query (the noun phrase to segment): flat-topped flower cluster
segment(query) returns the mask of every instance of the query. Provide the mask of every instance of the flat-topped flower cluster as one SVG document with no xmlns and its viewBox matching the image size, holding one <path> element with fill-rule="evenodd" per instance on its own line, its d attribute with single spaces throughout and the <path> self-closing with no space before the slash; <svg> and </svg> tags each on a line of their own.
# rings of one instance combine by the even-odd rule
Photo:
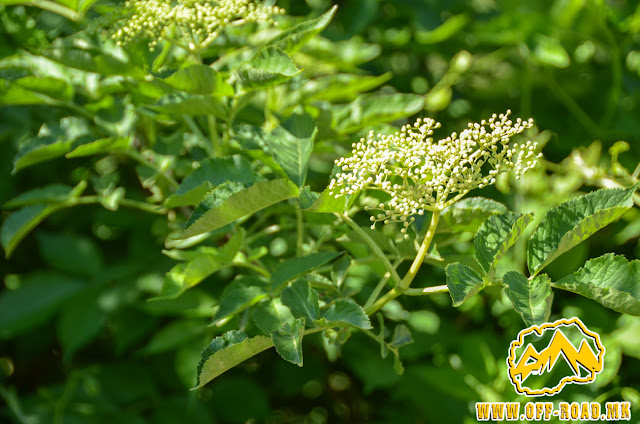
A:
<svg viewBox="0 0 640 424">
<path fill-rule="evenodd" d="M 390 135 L 374 135 L 373 130 L 368 136 L 353 144 L 352 156 L 338 159 L 335 164 L 343 171 L 336 174 L 328 186 L 330 193 L 338 197 L 347 194 L 354 194 L 364 189 L 379 190 L 389 194 L 390 200 L 377 206 L 364 209 L 377 211 L 371 218 L 373 228 L 377 222 L 402 222 L 405 227 L 401 230 L 404 234 L 416 215 L 421 215 L 426 211 L 440 211 L 457 201 L 471 190 L 495 183 L 497 174 L 513 170 L 517 178 L 536 165 L 541 154 L 536 154 L 537 143 L 529 141 L 525 143 L 509 145 L 510 138 L 533 126 L 533 119 L 524 121 L 518 117 L 514 122 L 509 117 L 511 111 L 498 115 L 494 114 L 489 120 L 468 124 L 468 128 L 436 142 L 432 139 L 433 131 L 441 126 L 431 118 L 419 119 L 414 125 L 404 125 L 400 131 Z"/>
<path fill-rule="evenodd" d="M 124 7 L 124 17 L 117 22 L 113 33 L 113 37 L 119 45 L 126 44 L 138 38 L 149 38 L 149 48 L 153 49 L 161 39 L 166 39 L 168 31 L 176 29 L 186 36 L 191 48 L 198 46 L 202 47 L 211 43 L 221 32 L 226 26 L 248 22 L 264 21 L 273 22 L 273 15 L 280 14 L 285 11 L 277 6 L 269 6 L 249 0 L 126 0 Z"/>
</svg>

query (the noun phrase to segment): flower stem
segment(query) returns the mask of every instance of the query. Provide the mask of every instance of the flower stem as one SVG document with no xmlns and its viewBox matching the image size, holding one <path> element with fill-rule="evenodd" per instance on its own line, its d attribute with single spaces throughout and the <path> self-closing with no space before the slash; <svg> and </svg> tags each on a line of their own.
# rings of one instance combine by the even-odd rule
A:
<svg viewBox="0 0 640 424">
<path fill-rule="evenodd" d="M 396 287 L 392 289 L 368 307 L 365 308 L 365 311 L 369 316 L 376 312 L 385 305 L 408 290 L 420 267 L 423 262 L 435 234 L 439 219 L 440 211 L 433 211 L 430 224 L 424 239 L 412 264 L 409 270 L 405 276 Z"/>
<path fill-rule="evenodd" d="M 396 270 L 391 263 L 387 257 L 375 241 L 356 223 L 348 216 L 345 214 L 333 213 L 339 217 L 353 229 L 365 242 L 372 250 L 382 261 L 388 271 L 391 275 L 395 284 L 397 285 L 401 283 L 401 279 Z"/>
<path fill-rule="evenodd" d="M 377 298 L 391 276 L 390 272 L 386 272 L 385 274 L 371 294 L 363 307 L 366 308 L 373 304 Z M 403 259 L 399 259 L 393 265 L 395 269 L 401 262 L 402 264 Z"/>
</svg>

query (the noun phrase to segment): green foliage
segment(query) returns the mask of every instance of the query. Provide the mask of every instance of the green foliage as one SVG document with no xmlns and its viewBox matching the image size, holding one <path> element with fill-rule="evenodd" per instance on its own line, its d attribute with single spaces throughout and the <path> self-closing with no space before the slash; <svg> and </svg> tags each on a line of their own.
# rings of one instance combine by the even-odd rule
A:
<svg viewBox="0 0 640 424">
<path fill-rule="evenodd" d="M 639 185 L 636 184 L 627 189 L 603 189 L 569 201 L 549 211 L 532 236 L 528 246 L 528 260 L 529 270 L 535 275 L 553 260 L 610 223 L 616 220 L 633 205 L 632 197 Z"/>
<path fill-rule="evenodd" d="M 640 315 L 640 294 L 637 282 L 640 281 L 640 264 L 639 260 L 629 261 L 623 256 L 607 254 L 600 257 L 589 260 L 582 268 L 554 283 L 553 286 L 576 293 L 594 300 L 605 306 L 617 311 L 633 315 Z"/>
<path fill-rule="evenodd" d="M 544 274 L 528 279 L 523 275 L 514 271 L 510 271 L 504 275 L 505 293 L 512 303 L 516 312 L 520 315 L 527 326 L 538 325 L 548 321 L 551 309 L 553 294 L 551 290 L 549 278 Z"/>
<path fill-rule="evenodd" d="M 144 34 L 118 46 L 114 20 L 128 13 L 119 2 L 84 0 L 0 1 L 0 241 L 5 254 L 0 263 L 4 285 L 0 292 L 0 422 L 240 423 L 245 422 L 475 422 L 473 405 L 479 401 L 523 402 L 504 377 L 508 345 L 525 326 L 576 316 L 600 335 L 608 352 L 604 370 L 593 385 L 565 388 L 559 399 L 572 403 L 587 399 L 628 400 L 637 416 L 640 295 L 638 290 L 640 245 L 639 142 L 640 16 L 635 3 L 581 1 L 407 2 L 356 0 L 335 5 L 325 1 L 276 1 L 283 11 L 267 19 L 233 19 L 204 34 L 171 24 L 161 38 Z M 326 185 L 343 170 L 333 161 L 353 154 L 353 144 L 373 134 L 389 135 L 423 117 L 442 121 L 433 145 L 446 133 L 462 139 L 464 127 L 507 109 L 535 125 L 510 142 L 526 151 L 530 139 L 543 154 L 535 168 L 515 179 L 512 173 L 494 174 L 501 162 L 479 158 L 476 174 L 464 177 L 452 167 L 439 180 L 448 196 L 451 182 L 489 176 L 482 186 L 447 207 L 410 211 L 405 239 L 401 222 L 369 227 L 376 208 L 394 201 L 394 184 L 404 184 L 403 175 L 388 174 L 389 190 L 364 190 L 337 197 Z M 426 154 L 410 166 L 420 168 L 430 159 Z M 427 172 L 415 188 L 436 178 Z M 393 163 L 394 172 L 410 167 L 404 163 Z M 376 174 L 365 166 L 355 172 Z"/>
</svg>

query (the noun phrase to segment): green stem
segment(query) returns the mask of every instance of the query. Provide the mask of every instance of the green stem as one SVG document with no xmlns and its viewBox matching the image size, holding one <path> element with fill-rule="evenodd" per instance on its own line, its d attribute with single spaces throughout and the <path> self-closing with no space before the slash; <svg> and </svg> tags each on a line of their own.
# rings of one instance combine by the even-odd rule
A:
<svg viewBox="0 0 640 424">
<path fill-rule="evenodd" d="M 192 131 L 194 133 L 202 140 L 204 147 L 209 151 L 209 155 L 213 157 L 217 155 L 213 149 L 213 145 L 210 141 L 205 135 L 191 116 L 185 115 L 182 117 Z"/>
<path fill-rule="evenodd" d="M 297 227 L 297 239 L 296 248 L 297 256 L 301 256 L 304 239 L 304 227 L 303 214 L 301 210 L 296 209 Z"/>
<path fill-rule="evenodd" d="M 222 147 L 223 147 L 220 143 L 217 131 L 217 126 L 216 117 L 213 115 L 207 115 L 207 123 L 208 123 L 210 139 L 214 156 L 217 157 L 222 157 Z"/>
<path fill-rule="evenodd" d="M 348 216 L 344 214 L 333 213 L 340 218 L 352 228 L 367 244 L 372 250 L 382 261 L 388 271 L 391 275 L 394 281 L 395 285 L 401 284 L 401 279 L 396 270 L 390 262 L 388 258 L 374 240 L 356 223 Z"/>
<path fill-rule="evenodd" d="M 150 162 L 143 158 L 139 152 L 135 151 L 127 150 L 125 154 L 138 162 L 143 165 L 153 169 L 162 178 L 174 188 L 178 188 L 179 184 L 174 178 L 167 174 L 161 169 L 151 162 Z"/>
<path fill-rule="evenodd" d="M 391 275 L 389 272 L 386 272 L 383 277 L 373 291 L 366 302 L 364 306 L 365 309 L 373 304 L 376 300 L 380 294 L 380 293 L 388 281 Z M 399 259 L 393 265 L 396 269 L 403 261 L 403 259 Z"/>
<path fill-rule="evenodd" d="M 261 266 L 249 262 L 241 261 L 243 262 L 238 261 L 234 261 L 232 265 L 243 267 L 249 269 L 250 269 L 263 276 L 267 278 L 271 278 L 271 274 L 268 270 Z"/>
<path fill-rule="evenodd" d="M 551 90 L 581 125 L 595 137 L 599 137 L 602 132 L 600 128 L 568 93 L 557 82 L 551 72 L 546 79 L 548 85 Z"/>
<path fill-rule="evenodd" d="M 437 286 L 421 288 L 413 288 L 407 289 L 404 293 L 405 295 L 414 296 L 428 295 L 440 293 L 445 293 L 449 292 L 448 286 L 444 285 L 440 285 L 442 286 Z"/>
<path fill-rule="evenodd" d="M 122 206 L 128 207 L 151 213 L 163 215 L 167 213 L 166 209 L 159 206 L 138 201 L 129 199 L 121 199 L 118 204 Z M 91 196 L 87 196 L 71 199 L 64 203 L 68 206 L 83 205 L 92 204 L 96 204 L 100 203 L 100 197 L 95 195 Z"/>
<path fill-rule="evenodd" d="M 81 15 L 71 9 L 60 4 L 52 1 L 44 0 L 32 0 L 26 4 L 28 4 L 57 14 L 73 21 L 79 21 L 82 17 Z"/>
<path fill-rule="evenodd" d="M 407 291 L 416 275 L 423 261 L 434 237 L 439 219 L 440 211 L 434 211 L 432 215 L 430 224 L 424 239 L 412 264 L 408 272 L 398 285 L 388 292 L 367 308 L 365 308 L 366 315 L 371 315 L 377 311 L 389 302 Z"/>
</svg>

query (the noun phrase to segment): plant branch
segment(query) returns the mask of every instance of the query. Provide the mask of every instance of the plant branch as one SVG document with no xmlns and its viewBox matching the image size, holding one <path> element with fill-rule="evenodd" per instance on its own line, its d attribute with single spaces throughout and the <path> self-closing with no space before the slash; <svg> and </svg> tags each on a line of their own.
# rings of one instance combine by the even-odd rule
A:
<svg viewBox="0 0 640 424">
<path fill-rule="evenodd" d="M 424 259 L 434 237 L 439 219 L 440 211 L 435 211 L 432 215 L 430 224 L 424 239 L 414 260 L 408 272 L 398 285 L 388 292 L 367 308 L 365 308 L 365 312 L 370 316 L 389 302 L 407 291 L 416 275 Z"/>
<path fill-rule="evenodd" d="M 401 279 L 396 270 L 390 262 L 387 257 L 375 241 L 356 223 L 348 216 L 344 214 L 333 213 L 340 218 L 354 230 L 365 242 L 379 258 L 380 258 L 391 275 L 396 286 L 401 283 Z"/>
</svg>

